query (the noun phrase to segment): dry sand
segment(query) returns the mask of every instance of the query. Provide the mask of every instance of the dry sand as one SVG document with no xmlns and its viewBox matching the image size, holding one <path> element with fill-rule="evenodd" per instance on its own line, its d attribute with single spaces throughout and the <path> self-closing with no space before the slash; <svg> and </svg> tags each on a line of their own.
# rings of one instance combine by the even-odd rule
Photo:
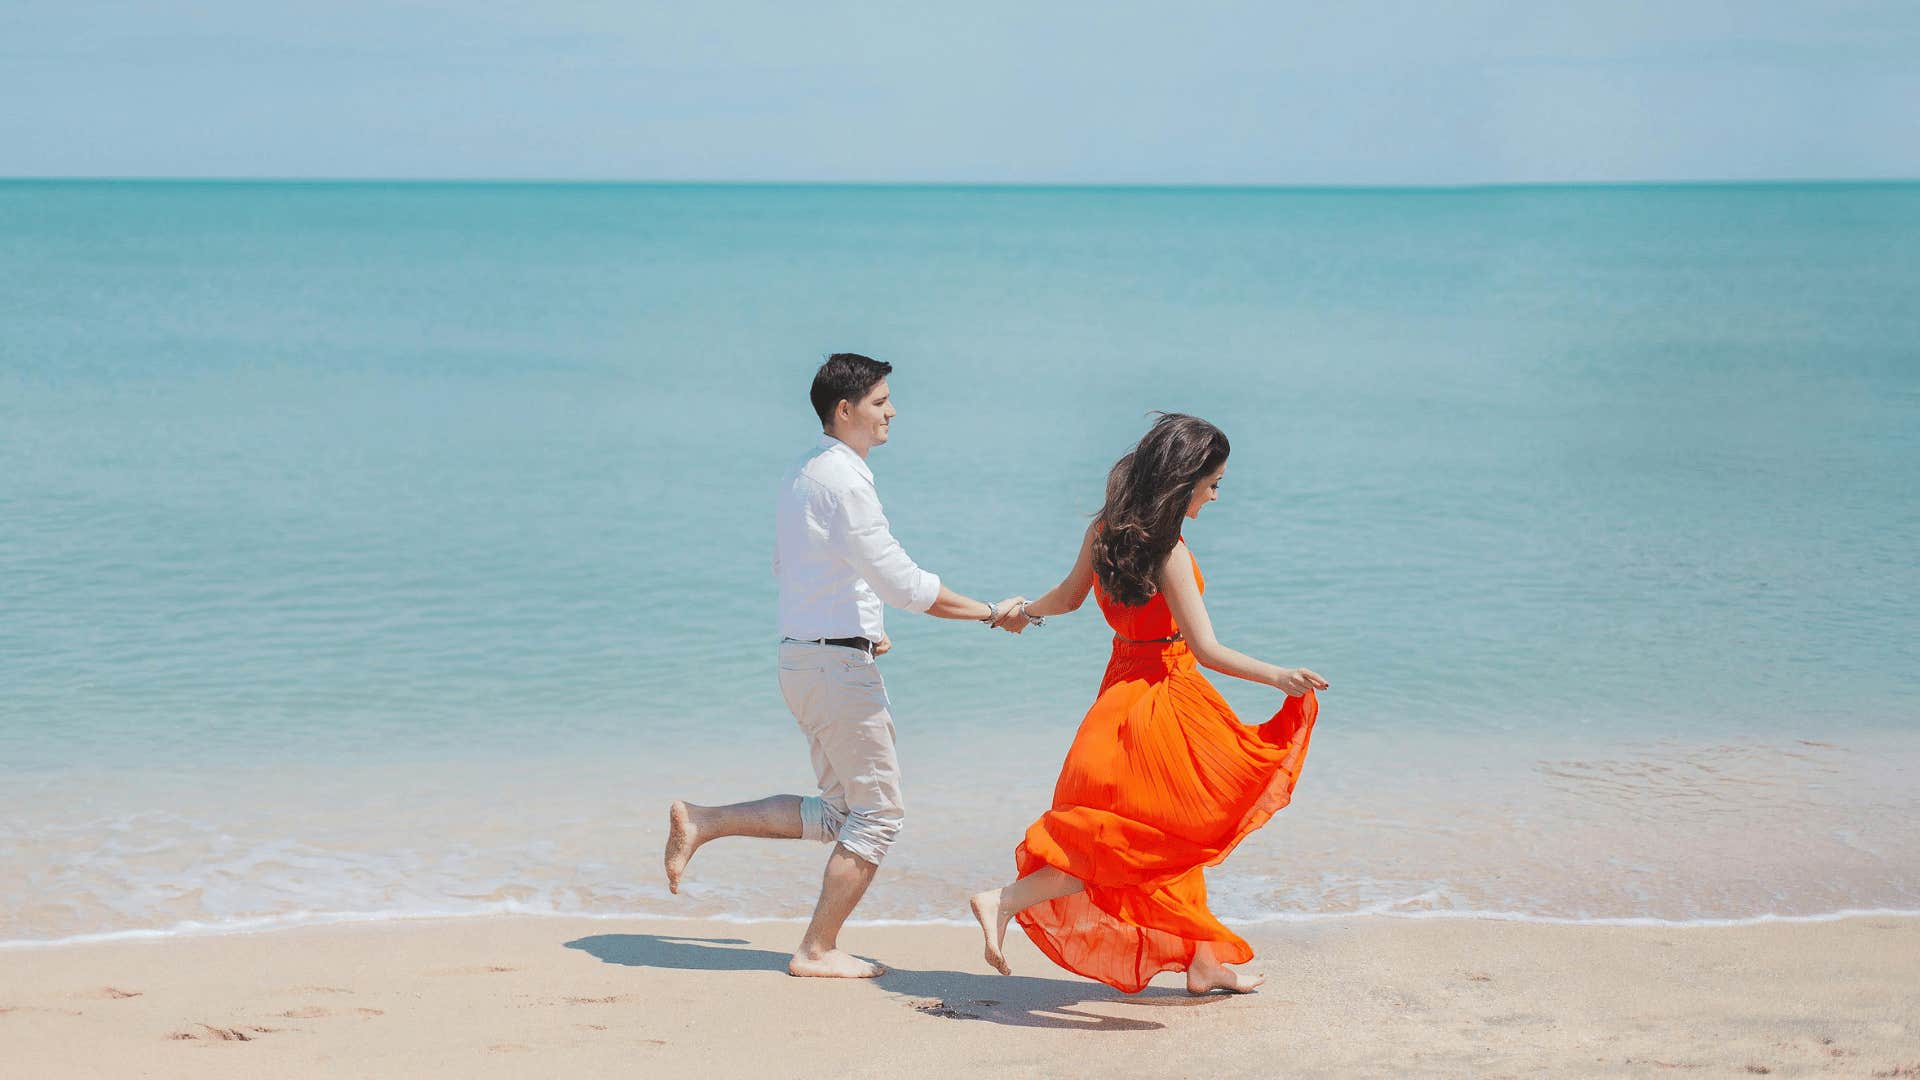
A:
<svg viewBox="0 0 1920 1080">
<path fill-rule="evenodd" d="M 1190 999 L 1174 975 L 1132 998 L 1054 970 L 1023 938 L 1011 941 L 1012 978 L 986 969 L 971 929 L 940 926 L 850 928 L 842 944 L 897 968 L 876 983 L 799 980 L 783 974 L 797 925 L 673 921 L 603 921 L 528 917 L 409 922 L 0 951 L 0 1075 L 10 1077 L 267 1077 L 944 1076 L 1840 1075 L 1920 1078 L 1920 919 L 1882 917 L 1724 928 L 1638 928 L 1370 918 L 1258 927 L 1250 935 L 1270 985 L 1253 997 Z"/>
</svg>

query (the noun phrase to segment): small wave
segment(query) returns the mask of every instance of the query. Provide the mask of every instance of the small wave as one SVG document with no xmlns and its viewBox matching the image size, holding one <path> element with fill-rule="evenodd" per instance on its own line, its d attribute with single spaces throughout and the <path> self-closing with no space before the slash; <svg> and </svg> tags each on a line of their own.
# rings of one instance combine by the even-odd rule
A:
<svg viewBox="0 0 1920 1080">
<path fill-rule="evenodd" d="M 166 928 L 139 928 L 88 933 L 45 939 L 0 939 L 0 949 L 24 949 L 128 941 L 221 936 L 280 931 L 320 926 L 503 917 L 563 918 L 589 920 L 640 919 L 708 919 L 703 916 L 669 916 L 631 913 L 571 912 L 507 902 L 468 909 L 443 910 L 348 912 L 292 912 L 219 921 L 185 921 Z M 710 921 L 728 921 L 716 917 Z"/>
<path fill-rule="evenodd" d="M 296 912 L 215 922 L 189 921 L 165 928 L 140 928 L 80 934 L 56 938 L 0 940 L 0 950 L 47 948 L 131 941 L 149 941 L 262 933 L 323 926 L 482 918 L 523 917 L 597 921 L 684 921 L 744 925 L 776 924 L 805 925 L 805 916 L 766 916 L 732 913 L 690 915 L 660 912 L 572 912 L 508 902 L 470 909 L 437 911 Z M 1920 918 L 1920 909 L 1873 908 L 1797 914 L 1763 913 L 1752 916 L 1674 919 L 1640 916 L 1612 917 L 1564 917 L 1517 911 L 1458 909 L 1407 909 L 1384 903 L 1351 910 L 1320 912 L 1272 912 L 1230 920 L 1241 925 L 1312 923 L 1355 919 L 1472 920 L 1551 925 L 1693 929 L 1727 928 L 1772 924 L 1825 923 L 1857 918 Z M 945 917 L 850 919 L 849 928 L 919 927 L 972 927 L 971 920 Z"/>
</svg>

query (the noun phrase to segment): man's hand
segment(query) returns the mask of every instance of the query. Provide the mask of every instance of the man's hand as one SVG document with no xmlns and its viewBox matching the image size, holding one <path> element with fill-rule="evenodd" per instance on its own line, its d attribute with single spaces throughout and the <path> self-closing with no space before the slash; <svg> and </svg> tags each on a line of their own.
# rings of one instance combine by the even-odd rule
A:
<svg viewBox="0 0 1920 1080">
<path fill-rule="evenodd" d="M 883 655 L 890 651 L 891 647 L 891 642 L 890 638 L 882 636 L 875 644 L 873 655 L 876 657 Z"/>
<path fill-rule="evenodd" d="M 1025 629 L 1030 621 L 1020 610 L 1020 606 L 1026 602 L 1025 598 L 1017 596 L 1000 602 L 997 606 L 1000 613 L 991 625 L 1017 635 Z"/>
</svg>

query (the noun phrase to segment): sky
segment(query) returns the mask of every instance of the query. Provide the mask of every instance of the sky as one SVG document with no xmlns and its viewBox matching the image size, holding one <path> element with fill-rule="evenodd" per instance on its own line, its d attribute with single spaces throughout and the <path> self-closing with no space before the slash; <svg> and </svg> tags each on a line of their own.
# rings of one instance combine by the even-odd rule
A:
<svg viewBox="0 0 1920 1080">
<path fill-rule="evenodd" d="M 0 0 L 0 177 L 458 178 L 691 181 L 1412 185 L 1920 177 L 1920 5 L 1907 0 L 1581 0 L 1502 2 L 1015 3 L 981 0 L 943 5 L 639 0 Z"/>
</svg>

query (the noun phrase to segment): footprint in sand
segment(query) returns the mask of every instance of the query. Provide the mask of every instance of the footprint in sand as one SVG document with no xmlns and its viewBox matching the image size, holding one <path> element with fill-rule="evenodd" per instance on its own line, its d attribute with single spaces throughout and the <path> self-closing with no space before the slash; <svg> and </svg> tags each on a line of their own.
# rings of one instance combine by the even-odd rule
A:
<svg viewBox="0 0 1920 1080">
<path fill-rule="evenodd" d="M 47 1013 L 77 1017 L 85 1015 L 85 1010 L 58 1008 L 43 1006 L 0 1006 L 0 1016 L 17 1011 Z"/>
<path fill-rule="evenodd" d="M 186 1040 L 232 1042 L 244 1042 L 253 1041 L 258 1035 L 280 1033 L 283 1029 L 261 1026 L 246 1026 L 222 1027 L 202 1023 L 195 1025 L 200 1031 L 187 1030 L 170 1033 L 167 1038 L 171 1040 Z"/>
<path fill-rule="evenodd" d="M 1368 996 L 1377 1003 L 1396 1009 L 1409 1009 L 1417 1011 L 1425 1011 L 1426 1003 L 1416 995 L 1390 988 L 1381 988 L 1368 991 Z"/>
<path fill-rule="evenodd" d="M 281 1018 L 306 1020 L 327 1018 L 339 1015 L 332 1010 L 318 1005 L 308 1005 L 273 1014 Z M 354 1014 L 363 1018 L 368 1018 L 386 1015 L 385 1011 L 377 1008 L 359 1007 L 353 1010 Z"/>
<path fill-rule="evenodd" d="M 1483 1023 L 1494 1026 L 1513 1027 L 1533 1026 L 1543 1024 L 1550 1024 L 1554 1021 L 1551 1016 L 1521 1012 L 1480 1017 Z"/>
<path fill-rule="evenodd" d="M 924 1014 L 952 1019 L 979 1019 L 978 1014 L 966 1012 L 953 1007 L 943 1000 L 929 999 L 911 1003 L 911 1007 Z"/>
</svg>

